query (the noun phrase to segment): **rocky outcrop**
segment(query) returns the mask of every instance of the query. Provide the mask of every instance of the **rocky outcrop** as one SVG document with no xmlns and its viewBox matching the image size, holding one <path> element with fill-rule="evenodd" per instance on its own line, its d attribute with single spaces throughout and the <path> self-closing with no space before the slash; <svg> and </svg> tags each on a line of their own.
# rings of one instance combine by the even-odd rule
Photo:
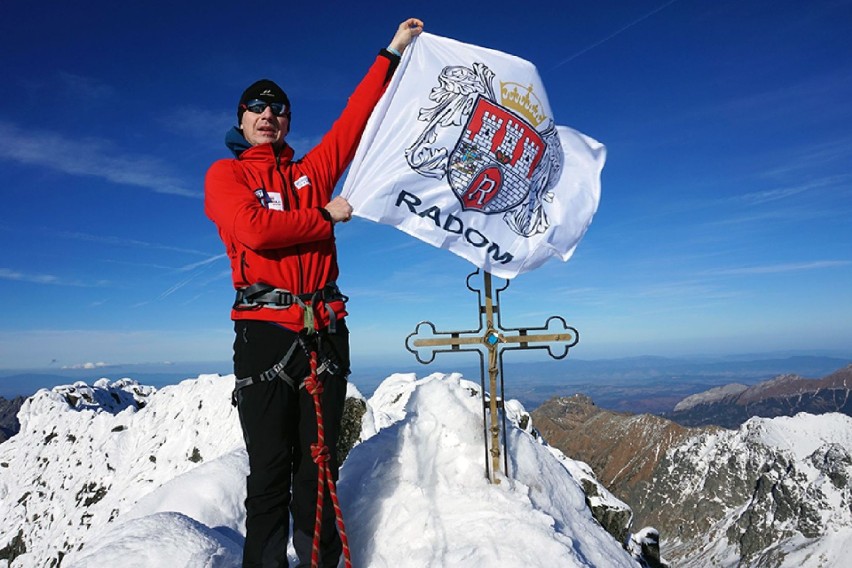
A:
<svg viewBox="0 0 852 568">
<path fill-rule="evenodd" d="M 6 399 L 0 396 L 0 443 L 5 441 L 17 433 L 20 429 L 20 425 L 17 418 L 17 414 L 23 404 L 24 400 L 23 396 L 12 399 Z"/>
<path fill-rule="evenodd" d="M 793 551 L 813 561 L 813 566 L 834 566 L 829 560 L 819 560 L 820 554 L 809 553 L 807 549 L 817 550 L 821 540 L 852 532 L 852 489 L 848 482 L 852 467 L 848 448 L 852 447 L 852 418 L 838 414 L 818 416 L 803 414 L 793 418 L 751 419 L 738 430 L 702 434 L 670 450 L 661 461 L 652 484 L 647 485 L 636 506 L 637 512 L 656 520 L 663 535 L 673 534 L 672 556 L 712 565 L 719 562 L 733 550 L 744 565 L 769 566 L 794 565 L 794 561 L 784 559 Z"/>
<path fill-rule="evenodd" d="M 578 395 L 552 399 L 531 413 L 536 428 L 547 441 L 570 457 L 587 463 L 604 486 L 630 505 L 635 498 L 634 492 L 641 484 L 650 482 L 662 454 L 669 448 L 690 437 L 690 430 L 668 420 L 648 414 L 635 415 L 604 410 L 596 406 L 588 396 Z"/>
<path fill-rule="evenodd" d="M 630 508 L 624 503 L 614 505 L 610 499 L 603 499 L 603 487 L 598 483 L 584 478 L 580 483 L 586 496 L 586 502 L 595 518 L 607 532 L 613 536 L 618 542 L 623 543 L 628 539 L 633 514 Z"/>
<path fill-rule="evenodd" d="M 345 401 L 343 415 L 341 421 L 341 429 L 338 441 L 337 448 L 338 463 L 343 463 L 351 450 L 360 439 L 363 418 L 367 410 L 367 403 L 363 398 L 353 397 L 348 397 Z"/>
<path fill-rule="evenodd" d="M 660 550 L 660 535 L 658 531 L 651 527 L 647 527 L 631 535 L 627 544 L 627 548 L 639 562 L 643 568 L 669 568 L 670 565 L 661 557 Z"/>
</svg>

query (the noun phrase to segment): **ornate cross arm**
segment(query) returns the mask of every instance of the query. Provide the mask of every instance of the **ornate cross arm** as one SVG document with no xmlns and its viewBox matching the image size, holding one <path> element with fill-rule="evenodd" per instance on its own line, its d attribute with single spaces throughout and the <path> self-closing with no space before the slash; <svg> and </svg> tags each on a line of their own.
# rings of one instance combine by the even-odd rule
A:
<svg viewBox="0 0 852 568">
<path fill-rule="evenodd" d="M 437 331 L 433 323 L 428 321 L 423 321 L 418 324 L 414 332 L 406 337 L 405 347 L 423 364 L 430 364 L 438 353 L 445 352 L 478 351 L 478 347 L 492 349 L 504 346 L 506 350 L 525 349 L 547 349 L 549 356 L 555 359 L 563 359 L 568 355 L 569 349 L 578 343 L 579 335 L 576 329 L 568 325 L 561 316 L 551 316 L 543 328 L 519 328 L 505 331 L 517 331 L 517 334 L 509 334 L 492 328 L 479 335 L 481 330 L 455 331 Z M 530 333 L 530 331 L 550 330 L 552 322 L 560 322 L 563 330 L 551 333 Z M 423 348 L 431 348 L 426 358 L 422 357 Z M 430 328 L 432 333 L 426 334 L 420 330 L 426 327 Z M 554 348 L 561 348 L 561 352 L 554 352 Z"/>
<path fill-rule="evenodd" d="M 491 447 L 489 451 L 486 439 L 486 475 L 494 484 L 500 481 L 493 475 L 500 467 L 500 450 L 498 416 L 498 409 L 503 407 L 503 385 L 502 360 L 504 351 L 534 349 L 546 349 L 552 358 L 561 359 L 567 356 L 570 348 L 578 343 L 579 335 L 576 329 L 567 325 L 561 316 L 550 316 L 543 327 L 503 328 L 501 324 L 499 304 L 500 293 L 508 287 L 509 280 L 502 288 L 497 289 L 496 300 L 492 292 L 491 273 L 484 272 L 484 295 L 471 286 L 471 278 L 479 273 L 479 269 L 467 277 L 467 287 L 479 296 L 479 327 L 473 330 L 455 331 L 438 331 L 432 322 L 422 321 L 406 339 L 405 346 L 421 364 L 430 364 L 439 352 L 475 352 L 480 356 L 481 383 L 483 395 L 483 423 L 488 422 L 486 410 L 490 410 L 490 427 L 484 426 L 486 436 L 491 432 Z M 486 396 L 485 386 L 486 354 L 488 359 L 487 367 L 489 378 L 489 396 Z M 504 411 L 503 416 L 503 441 L 504 449 L 506 444 Z M 489 474 L 487 455 L 492 455 L 492 468 Z M 504 459 L 504 472 L 508 474 L 508 460 Z M 499 377 L 500 395 L 496 395 Z M 557 346 L 562 350 L 554 351 Z"/>
<path fill-rule="evenodd" d="M 551 316 L 542 328 L 518 328 L 506 331 L 517 331 L 518 335 L 510 335 L 500 334 L 501 343 L 518 345 L 507 348 L 507 350 L 516 349 L 547 349 L 550 356 L 555 359 L 563 359 L 568 355 L 570 348 L 575 346 L 579 340 L 579 333 L 574 327 L 568 326 L 565 320 L 560 316 Z M 532 331 L 550 331 L 554 322 L 559 322 L 562 330 L 549 333 L 528 333 Z M 553 350 L 557 347 L 561 348 L 561 353 Z"/>
<path fill-rule="evenodd" d="M 466 335 L 478 333 L 480 330 L 456 331 L 452 332 L 446 331 L 437 331 L 433 323 L 428 321 L 423 321 L 417 324 L 415 332 L 406 337 L 405 346 L 416 358 L 422 364 L 428 364 L 434 361 L 435 355 L 440 352 L 480 351 L 475 346 L 484 345 L 483 338 L 473 335 Z M 427 351 L 428 358 L 421 357 L 421 348 L 434 348 Z M 424 334 L 420 329 L 427 327 L 431 329 L 431 334 Z M 471 348 L 461 348 L 464 346 L 474 346 Z M 433 349 L 437 347 L 447 347 L 443 349 Z"/>
</svg>

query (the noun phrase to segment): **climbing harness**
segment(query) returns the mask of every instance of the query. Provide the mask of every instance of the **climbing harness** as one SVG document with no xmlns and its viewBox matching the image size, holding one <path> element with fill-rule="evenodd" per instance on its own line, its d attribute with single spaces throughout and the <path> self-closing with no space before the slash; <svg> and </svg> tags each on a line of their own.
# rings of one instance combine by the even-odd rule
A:
<svg viewBox="0 0 852 568">
<path fill-rule="evenodd" d="M 288 350 L 282 358 L 271 368 L 257 375 L 236 379 L 234 389 L 232 393 L 232 405 L 237 406 L 237 400 L 238 392 L 244 388 L 257 383 L 279 379 L 285 382 L 294 392 L 298 388 L 305 388 L 304 382 L 297 387 L 297 381 L 284 370 L 293 356 L 296 348 L 303 340 L 300 336 L 293 342 Z M 340 374 L 341 369 L 338 363 L 328 356 L 322 356 L 317 371 L 318 374 L 328 371 L 332 374 Z"/>
<path fill-rule="evenodd" d="M 286 290 L 262 283 L 257 283 L 248 287 L 237 289 L 234 309 L 239 310 L 254 309 L 262 307 L 277 309 L 286 309 L 297 304 L 304 313 L 303 330 L 310 335 L 316 331 L 313 308 L 320 299 L 326 302 L 325 306 L 329 319 L 329 333 L 336 333 L 337 325 L 337 317 L 335 311 L 328 308 L 327 303 L 335 300 L 348 301 L 348 297 L 342 294 L 336 283 L 332 282 L 314 293 L 297 295 Z M 291 389 L 296 390 L 297 381 L 284 371 L 294 353 L 297 342 L 293 342 L 288 351 L 274 366 L 255 376 L 250 376 L 236 379 L 232 397 L 232 404 L 236 407 L 238 394 L 241 389 L 260 382 L 282 379 Z M 328 371 L 333 374 L 339 374 L 340 368 L 336 361 L 324 355 L 317 370 L 319 374 Z M 303 383 L 300 388 L 305 388 Z"/>
<path fill-rule="evenodd" d="M 350 551 L 341 509 L 329 461 L 331 457 L 329 448 L 325 444 L 325 437 L 321 401 L 324 386 L 319 377 L 324 372 L 339 376 L 345 370 L 327 353 L 320 356 L 321 336 L 318 332 L 315 311 L 319 299 L 325 301 L 329 320 L 328 333 L 336 333 L 336 316 L 333 310 L 328 308 L 327 302 L 338 299 L 347 300 L 334 283 L 327 284 L 324 288 L 312 294 L 296 295 L 288 291 L 259 283 L 237 291 L 234 309 L 252 309 L 260 307 L 283 309 L 298 305 L 303 313 L 303 328 L 284 356 L 273 367 L 258 375 L 237 379 L 231 400 L 236 406 L 238 391 L 257 382 L 274 380 L 279 378 L 296 391 L 296 381 L 283 370 L 293 356 L 297 345 L 301 346 L 309 360 L 310 372 L 298 388 L 304 388 L 313 398 L 317 428 L 317 442 L 311 445 L 311 456 L 318 468 L 316 513 L 311 558 L 311 568 L 317 568 L 319 564 L 320 542 L 325 489 L 328 488 L 335 514 L 335 520 L 342 545 L 345 568 L 352 568 Z"/>
<path fill-rule="evenodd" d="M 237 289 L 233 310 L 249 310 L 263 307 L 274 309 L 287 309 L 297 304 L 304 309 L 306 302 L 313 302 L 322 301 L 327 302 L 337 300 L 348 301 L 347 297 L 341 293 L 335 282 L 329 282 L 321 289 L 311 293 L 301 294 L 295 294 L 285 289 L 275 287 L 265 283 L 259 282 L 249 286 Z"/>
</svg>

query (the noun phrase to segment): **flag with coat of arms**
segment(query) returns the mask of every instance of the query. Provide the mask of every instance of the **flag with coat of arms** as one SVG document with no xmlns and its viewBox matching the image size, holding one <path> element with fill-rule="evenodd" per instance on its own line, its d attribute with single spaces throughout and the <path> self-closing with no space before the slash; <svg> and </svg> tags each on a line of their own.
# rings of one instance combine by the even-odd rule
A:
<svg viewBox="0 0 852 568">
<path fill-rule="evenodd" d="M 591 222 L 600 199 L 600 175 L 605 159 L 605 146 L 572 128 L 556 125 L 540 78 L 533 64 L 508 54 L 424 33 L 407 49 L 387 90 L 371 116 L 342 189 L 357 216 L 393 226 L 439 248 L 446 249 L 501 278 L 511 278 L 540 266 L 553 255 L 568 260 Z"/>
</svg>

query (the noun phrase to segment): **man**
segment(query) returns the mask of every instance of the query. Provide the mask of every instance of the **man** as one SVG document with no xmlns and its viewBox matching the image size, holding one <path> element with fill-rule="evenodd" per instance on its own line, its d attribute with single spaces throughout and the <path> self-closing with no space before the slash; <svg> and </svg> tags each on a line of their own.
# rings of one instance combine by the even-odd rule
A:
<svg viewBox="0 0 852 568">
<path fill-rule="evenodd" d="M 234 371 L 238 381 L 234 392 L 249 458 L 250 473 L 247 478 L 246 531 L 243 567 L 287 566 L 286 550 L 289 536 L 289 506 L 294 528 L 293 542 L 301 566 L 310 565 L 312 553 L 321 566 L 337 566 L 343 548 L 326 486 L 318 551 L 312 549 L 318 494 L 318 477 L 327 466 L 334 481 L 337 477 L 336 449 L 349 371 L 349 352 L 345 300 L 335 283 L 338 274 L 333 224 L 350 220 L 353 209 L 342 196 L 331 199 L 332 191 L 352 159 L 366 123 L 398 63 L 401 53 L 422 30 L 422 21 L 412 18 L 399 26 L 388 48 L 381 51 L 338 119 L 319 144 L 299 160 L 294 160 L 294 151 L 286 143 L 291 117 L 290 100 L 276 83 L 263 79 L 249 86 L 241 96 L 237 110 L 238 125 L 226 135 L 226 144 L 237 158 L 215 162 L 208 171 L 205 182 L 205 210 L 218 229 L 229 256 L 237 299 L 230 314 L 235 323 Z M 327 458 L 319 457 L 318 433 L 314 394 L 320 402 Z"/>
</svg>

